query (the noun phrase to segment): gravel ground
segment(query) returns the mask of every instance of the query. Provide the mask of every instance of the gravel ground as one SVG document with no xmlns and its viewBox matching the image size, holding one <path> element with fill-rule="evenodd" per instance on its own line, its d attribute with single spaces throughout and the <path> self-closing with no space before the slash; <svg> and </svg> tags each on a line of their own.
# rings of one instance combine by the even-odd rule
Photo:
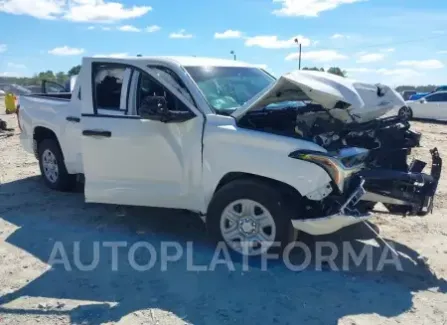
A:
<svg viewBox="0 0 447 325">
<path fill-rule="evenodd" d="M 303 271 L 290 270 L 283 261 L 270 261 L 266 271 L 257 260 L 246 265 L 232 255 L 234 271 L 222 264 L 211 271 L 190 270 L 191 264 L 209 266 L 215 250 L 205 237 L 204 228 L 199 220 L 183 212 L 144 208 L 132 208 L 124 216 L 116 212 L 115 207 L 83 203 L 83 193 L 61 193 L 48 190 L 40 180 L 37 162 L 33 156 L 24 152 L 20 146 L 15 116 L 0 115 L 17 133 L 11 137 L 0 137 L 0 324 L 272 324 L 442 324 L 447 324 L 447 265 L 447 182 L 444 177 L 440 185 L 434 213 L 426 217 L 403 218 L 379 211 L 369 224 L 379 237 L 366 225 L 353 226 L 330 236 L 319 237 L 301 236 L 302 241 L 312 252 L 311 261 Z M 191 243 L 194 248 L 192 256 L 182 255 L 178 261 L 169 263 L 164 270 L 159 257 L 148 271 L 130 268 L 131 244 L 143 241 L 155 247 L 158 257 L 162 242 L 176 240 L 185 252 Z M 437 145 L 441 153 L 447 153 L 446 125 L 414 122 L 413 128 L 423 132 L 423 147 L 415 150 L 416 156 L 429 159 L 428 149 Z M 346 261 L 338 253 L 333 263 L 317 264 L 314 252 L 322 241 L 330 243 L 342 253 L 347 242 L 358 252 L 367 248 L 372 259 L 358 263 Z M 150 256 L 147 249 L 139 249 L 132 255 L 139 265 L 146 264 Z M 289 256 L 295 266 L 307 260 L 303 250 L 295 249 Z M 77 261 L 89 265 L 95 255 L 96 244 L 98 265 L 91 270 L 79 269 Z M 128 245 L 118 249 L 114 257 L 110 247 L 103 247 L 106 242 L 120 242 Z M 55 247 L 59 248 L 56 256 L 68 264 L 48 263 Z M 383 265 L 384 257 L 392 260 L 393 256 L 398 259 L 401 270 L 394 264 Z M 394 247 L 399 256 L 392 255 L 381 238 Z"/>
</svg>

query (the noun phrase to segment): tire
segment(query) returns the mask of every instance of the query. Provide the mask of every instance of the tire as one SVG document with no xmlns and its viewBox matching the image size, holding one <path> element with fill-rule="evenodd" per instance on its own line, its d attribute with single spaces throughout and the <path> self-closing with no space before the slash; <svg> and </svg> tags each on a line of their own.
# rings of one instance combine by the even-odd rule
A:
<svg viewBox="0 0 447 325">
<path fill-rule="evenodd" d="M 238 254 L 251 256 L 260 255 L 266 252 L 281 251 L 292 241 L 296 240 L 297 232 L 292 226 L 291 219 L 291 210 L 280 193 L 262 181 L 247 179 L 243 180 L 236 180 L 225 185 L 217 191 L 209 204 L 206 223 L 209 234 L 216 243 L 223 242 Z M 245 250 L 240 243 L 250 241 L 255 244 L 252 249 Z M 229 235 L 224 235 L 225 229 L 231 229 L 235 227 L 231 233 L 236 235 L 233 241 L 228 239 Z M 235 221 L 231 221 L 226 217 L 230 211 Z M 253 213 L 244 213 L 245 208 Z M 264 239 L 261 246 L 259 238 Z M 264 217 L 260 217 L 261 210 Z M 273 224 L 270 228 L 267 224 Z"/>
<path fill-rule="evenodd" d="M 398 115 L 406 120 L 411 120 L 413 116 L 412 108 L 405 106 L 401 108 L 400 107 L 398 114 Z"/>
<path fill-rule="evenodd" d="M 411 211 L 411 207 L 410 206 L 406 206 L 389 204 L 384 204 L 385 206 L 391 214 L 403 215 Z M 424 216 L 428 214 L 428 212 L 419 211 L 414 215 L 420 216 Z M 415 214 L 411 214 L 409 215 L 413 215 Z"/>
<path fill-rule="evenodd" d="M 39 165 L 42 177 L 46 185 L 51 189 L 59 191 L 70 191 L 74 189 L 76 185 L 76 175 L 72 175 L 67 172 L 61 150 L 57 141 L 52 139 L 46 139 L 38 144 L 38 155 Z"/>
</svg>

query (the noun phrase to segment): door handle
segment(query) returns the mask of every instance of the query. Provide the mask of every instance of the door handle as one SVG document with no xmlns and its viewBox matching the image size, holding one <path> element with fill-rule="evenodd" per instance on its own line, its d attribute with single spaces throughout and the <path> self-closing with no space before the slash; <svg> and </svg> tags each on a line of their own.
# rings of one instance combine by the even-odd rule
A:
<svg viewBox="0 0 447 325">
<path fill-rule="evenodd" d="M 98 130 L 83 130 L 82 134 L 85 136 L 92 136 L 107 137 L 111 137 L 112 133 L 110 131 Z"/>
<path fill-rule="evenodd" d="M 70 122 L 78 123 L 80 122 L 80 118 L 71 116 L 66 117 L 66 120 Z"/>
</svg>

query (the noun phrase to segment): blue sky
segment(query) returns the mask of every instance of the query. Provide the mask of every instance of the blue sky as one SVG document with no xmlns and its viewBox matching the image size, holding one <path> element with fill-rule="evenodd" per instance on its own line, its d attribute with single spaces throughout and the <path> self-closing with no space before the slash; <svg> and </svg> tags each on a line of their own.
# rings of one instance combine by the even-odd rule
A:
<svg viewBox="0 0 447 325">
<path fill-rule="evenodd" d="M 393 84 L 447 84 L 447 0 L 222 0 L 185 0 L 0 0 L 0 75 L 30 75 L 43 70 L 66 71 L 74 65 L 79 64 L 82 56 L 106 55 L 119 56 L 133 56 L 139 53 L 146 55 L 191 55 L 226 58 L 232 58 L 230 51 L 235 51 L 238 60 L 264 65 L 277 76 L 298 68 L 297 47 L 293 39 L 298 36 L 303 45 L 303 56 L 302 65 L 323 67 L 338 66 L 348 71 L 349 76 L 360 80 Z"/>
</svg>

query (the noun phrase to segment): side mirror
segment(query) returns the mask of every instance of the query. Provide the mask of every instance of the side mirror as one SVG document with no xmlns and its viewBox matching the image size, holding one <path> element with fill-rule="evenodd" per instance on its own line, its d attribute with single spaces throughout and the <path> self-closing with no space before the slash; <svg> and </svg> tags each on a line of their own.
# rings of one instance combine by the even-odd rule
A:
<svg viewBox="0 0 447 325">
<path fill-rule="evenodd" d="M 426 101 L 427 100 L 423 98 L 418 101 L 421 103 L 425 103 Z"/>
<path fill-rule="evenodd" d="M 145 119 L 161 121 L 164 121 L 168 119 L 169 112 L 166 99 L 164 96 L 146 96 L 143 100 L 139 108 L 139 112 L 141 117 Z"/>
<path fill-rule="evenodd" d="M 148 96 L 144 98 L 139 109 L 140 116 L 144 119 L 152 120 L 156 121 L 160 121 L 164 123 L 179 123 L 187 121 L 195 117 L 195 114 L 189 110 L 185 111 L 170 111 L 168 108 L 166 98 L 163 96 Z"/>
</svg>

